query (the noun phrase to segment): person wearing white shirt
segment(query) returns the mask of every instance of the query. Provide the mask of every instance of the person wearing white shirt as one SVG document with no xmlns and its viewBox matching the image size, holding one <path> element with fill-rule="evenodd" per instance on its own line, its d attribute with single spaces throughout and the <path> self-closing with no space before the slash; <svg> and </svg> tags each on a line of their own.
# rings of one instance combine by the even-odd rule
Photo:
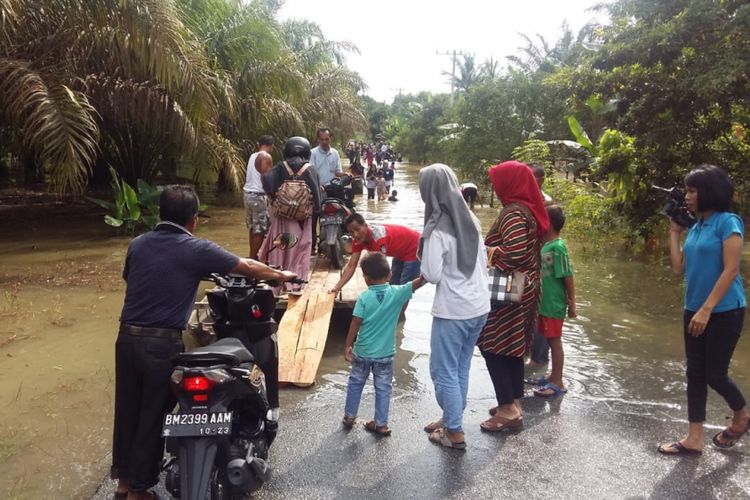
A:
<svg viewBox="0 0 750 500">
<path fill-rule="evenodd" d="M 485 324 L 490 307 L 486 255 L 478 219 L 472 214 L 464 201 L 455 174 L 449 166 L 435 163 L 419 171 L 419 192 L 425 204 L 425 223 L 418 253 L 422 263 L 421 272 L 427 281 L 437 285 L 432 310 L 433 319 L 431 334 L 430 371 L 438 403 L 442 410 L 442 418 L 425 426 L 431 441 L 446 447 L 462 449 L 466 447 L 462 425 L 463 412 L 466 404 L 470 366 L 476 342 Z"/>
<path fill-rule="evenodd" d="M 264 135 L 259 140 L 259 151 L 251 155 L 248 161 L 246 169 L 246 182 L 243 188 L 243 196 L 246 213 L 246 223 L 249 235 L 249 257 L 257 260 L 257 254 L 262 244 L 269 226 L 268 211 L 268 200 L 262 185 L 262 176 L 270 167 L 272 163 L 268 161 L 273 150 L 275 141 L 271 135 Z"/>
<path fill-rule="evenodd" d="M 318 146 L 311 150 L 310 165 L 317 173 L 321 192 L 325 193 L 325 186 L 331 183 L 334 178 L 347 176 L 348 174 L 343 171 L 340 156 L 336 149 L 331 147 L 331 130 L 325 126 L 317 130 L 317 138 Z M 318 248 L 317 241 L 317 236 L 318 214 L 314 213 L 312 219 L 313 253 Z"/>
<path fill-rule="evenodd" d="M 342 177 L 348 175 L 343 172 L 340 156 L 337 150 L 331 147 L 331 131 L 327 128 L 320 128 L 317 132 L 317 136 L 318 146 L 311 150 L 311 157 L 309 163 L 317 172 L 320 185 L 322 189 L 332 181 L 336 177 Z"/>
</svg>

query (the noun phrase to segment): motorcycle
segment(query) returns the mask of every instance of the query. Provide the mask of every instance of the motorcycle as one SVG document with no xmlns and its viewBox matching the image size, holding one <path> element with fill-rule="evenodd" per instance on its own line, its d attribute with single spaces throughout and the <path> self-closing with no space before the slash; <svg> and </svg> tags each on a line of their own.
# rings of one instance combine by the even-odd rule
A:
<svg viewBox="0 0 750 500">
<path fill-rule="evenodd" d="M 328 259 L 334 269 L 341 269 L 344 264 L 343 254 L 345 245 L 346 247 L 344 221 L 354 210 L 353 196 L 350 186 L 351 178 L 347 176 L 334 179 L 326 188 L 326 197 L 321 204 L 320 223 L 320 239 L 319 246 Z"/>
<path fill-rule="evenodd" d="M 270 478 L 271 469 L 268 463 L 269 449 L 277 434 L 278 423 L 268 399 L 278 401 L 278 350 L 276 336 L 278 326 L 274 318 L 276 299 L 272 289 L 277 283 L 247 278 L 243 276 L 214 274 L 210 278 L 217 286 L 207 292 L 207 307 L 193 313 L 198 320 L 190 325 L 191 332 L 201 344 L 215 340 L 212 344 L 176 355 L 170 382 L 178 399 L 178 410 L 165 416 L 162 434 L 166 439 L 167 454 L 165 458 L 166 488 L 174 497 L 189 500 L 224 500 L 245 498 L 246 494 L 256 491 Z M 299 279 L 292 282 L 306 283 Z"/>
</svg>

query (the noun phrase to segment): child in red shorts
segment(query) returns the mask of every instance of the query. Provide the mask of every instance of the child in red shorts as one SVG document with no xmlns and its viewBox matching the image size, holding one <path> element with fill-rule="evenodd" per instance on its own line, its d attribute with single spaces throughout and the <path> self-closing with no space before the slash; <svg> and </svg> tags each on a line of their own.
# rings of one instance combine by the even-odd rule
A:
<svg viewBox="0 0 750 500">
<path fill-rule="evenodd" d="M 541 251 L 542 273 L 542 294 L 538 329 L 549 342 L 551 354 L 551 373 L 542 387 L 534 391 L 535 396 L 551 398 L 558 397 L 567 392 L 562 380 L 564 357 L 562 342 L 562 327 L 566 312 L 569 318 L 576 318 L 575 299 L 575 291 L 572 270 L 570 266 L 567 247 L 559 235 L 565 223 L 565 217 L 561 207 L 554 205 L 546 206 L 551 225 L 545 236 L 545 244 Z"/>
</svg>

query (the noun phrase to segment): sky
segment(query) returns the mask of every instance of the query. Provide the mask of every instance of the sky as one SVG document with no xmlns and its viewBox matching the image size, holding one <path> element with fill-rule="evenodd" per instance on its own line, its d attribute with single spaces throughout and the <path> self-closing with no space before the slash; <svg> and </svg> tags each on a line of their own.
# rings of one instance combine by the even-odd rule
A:
<svg viewBox="0 0 750 500">
<path fill-rule="evenodd" d="M 377 100 L 390 103 L 394 96 L 426 90 L 434 92 L 450 92 L 448 79 L 442 72 L 451 70 L 451 56 L 437 54 L 455 50 L 475 54 L 478 64 L 492 56 L 506 66 L 505 56 L 519 53 L 517 48 L 526 45 L 519 32 L 533 37 L 540 33 L 552 46 L 560 38 L 562 22 L 567 21 L 575 33 L 591 20 L 605 20 L 604 14 L 586 10 L 603 0 L 452 0 L 286 0 L 279 13 L 282 20 L 292 18 L 312 20 L 321 26 L 327 39 L 354 43 L 361 52 L 347 56 L 347 65 L 361 75 L 368 87 L 365 93 Z"/>
</svg>

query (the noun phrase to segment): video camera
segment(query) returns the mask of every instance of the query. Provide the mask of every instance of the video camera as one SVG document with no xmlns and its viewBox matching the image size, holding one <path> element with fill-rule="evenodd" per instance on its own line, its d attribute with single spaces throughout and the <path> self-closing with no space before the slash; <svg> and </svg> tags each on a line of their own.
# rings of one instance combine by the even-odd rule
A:
<svg viewBox="0 0 750 500">
<path fill-rule="evenodd" d="M 656 191 L 665 192 L 668 196 L 667 202 L 661 211 L 679 225 L 687 229 L 693 226 L 696 221 L 695 217 L 688 211 L 685 201 L 685 194 L 678 187 L 666 188 L 655 185 L 652 185 L 651 188 Z"/>
</svg>

